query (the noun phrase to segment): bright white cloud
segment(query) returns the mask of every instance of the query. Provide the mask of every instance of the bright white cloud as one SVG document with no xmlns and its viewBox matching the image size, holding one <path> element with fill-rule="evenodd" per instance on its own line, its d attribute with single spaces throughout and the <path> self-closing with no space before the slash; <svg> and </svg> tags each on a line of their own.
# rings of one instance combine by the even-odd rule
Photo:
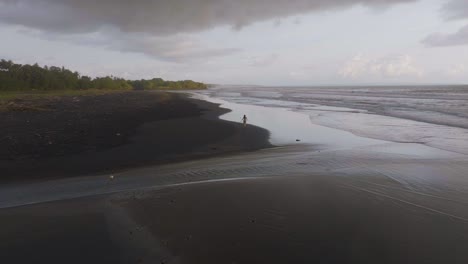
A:
<svg viewBox="0 0 468 264">
<path fill-rule="evenodd" d="M 414 62 L 412 58 L 408 55 L 388 56 L 376 58 L 372 58 L 359 54 L 346 63 L 339 73 L 342 77 L 354 79 L 360 77 L 382 77 L 386 78 L 407 77 L 421 77 L 424 73 L 423 69 L 419 68 Z"/>
<path fill-rule="evenodd" d="M 458 76 L 466 74 L 468 74 L 468 68 L 463 64 L 455 64 L 457 65 L 453 65 L 451 68 L 447 69 L 446 74 L 450 76 Z"/>
</svg>

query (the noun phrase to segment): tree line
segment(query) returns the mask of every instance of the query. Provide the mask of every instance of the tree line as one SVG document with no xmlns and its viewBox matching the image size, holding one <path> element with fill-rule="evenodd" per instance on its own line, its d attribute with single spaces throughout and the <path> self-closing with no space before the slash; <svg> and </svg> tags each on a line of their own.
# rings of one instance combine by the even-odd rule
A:
<svg viewBox="0 0 468 264">
<path fill-rule="evenodd" d="M 40 67 L 37 63 L 33 65 L 25 64 L 18 64 L 2 59 L 0 62 L 0 91 L 28 91 L 37 90 L 41 91 L 64 90 L 84 90 L 89 89 L 112 90 L 135 90 L 186 89 L 206 89 L 208 85 L 190 80 L 178 81 L 166 81 L 160 78 L 154 78 L 150 80 L 128 80 L 111 76 L 93 78 L 79 74 L 78 72 L 69 70 L 63 67 L 49 66 Z"/>
</svg>

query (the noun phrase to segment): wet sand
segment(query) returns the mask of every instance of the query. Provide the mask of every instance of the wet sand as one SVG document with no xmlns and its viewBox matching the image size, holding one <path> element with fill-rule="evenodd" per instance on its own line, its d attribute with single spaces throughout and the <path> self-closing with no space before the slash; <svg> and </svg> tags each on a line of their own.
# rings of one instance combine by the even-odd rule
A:
<svg viewBox="0 0 468 264">
<path fill-rule="evenodd" d="M 280 177 L 257 178 L 183 185 L 154 190 L 125 192 L 120 194 L 91 197 L 0 210 L 1 228 L 0 258 L 7 263 L 29 263 L 33 262 L 62 263 L 468 263 L 468 226 L 466 221 L 432 211 L 414 204 L 351 187 L 357 182 L 352 179 L 330 175 L 314 175 L 304 176 L 284 175 Z M 405 194 L 405 201 L 415 202 L 421 197 L 416 194 Z M 457 210 L 466 211 L 467 204 L 458 204 Z M 440 203 L 440 199 L 427 197 L 427 201 Z"/>
<path fill-rule="evenodd" d="M 87 175 L 110 174 L 137 167 L 183 161 L 254 150 L 271 146 L 268 141 L 269 131 L 253 126 L 243 127 L 236 123 L 219 120 L 218 116 L 230 111 L 214 104 L 199 100 L 191 99 L 181 94 L 154 92 L 136 92 L 117 93 L 95 96 L 85 96 L 44 99 L 36 99 L 34 103 L 47 111 L 0 112 L 1 127 L 0 134 L 0 183 L 38 181 Z"/>
</svg>

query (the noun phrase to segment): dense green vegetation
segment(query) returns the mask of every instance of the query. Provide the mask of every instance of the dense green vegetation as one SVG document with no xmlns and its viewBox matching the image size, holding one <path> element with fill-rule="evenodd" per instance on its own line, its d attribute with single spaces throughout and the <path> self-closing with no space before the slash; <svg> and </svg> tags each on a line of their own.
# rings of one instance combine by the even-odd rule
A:
<svg viewBox="0 0 468 264">
<path fill-rule="evenodd" d="M 206 89 L 207 85 L 202 83 L 196 82 L 190 80 L 178 81 L 165 81 L 160 78 L 156 78 L 149 80 L 143 80 L 127 81 L 134 89 L 141 90 L 145 90 L 166 89 Z"/>
<path fill-rule="evenodd" d="M 127 80 L 120 78 L 112 77 L 112 76 L 93 78 L 86 76 L 82 76 L 77 72 L 71 71 L 63 67 L 47 66 L 42 67 L 37 64 L 31 65 L 16 64 L 11 61 L 4 60 L 0 60 L 0 91 L 46 91 L 69 90 L 89 90 L 93 89 L 102 90 L 137 90 L 178 89 L 207 89 L 207 85 L 189 80 L 179 81 L 166 81 L 160 78 L 156 78 L 149 80 Z"/>
</svg>

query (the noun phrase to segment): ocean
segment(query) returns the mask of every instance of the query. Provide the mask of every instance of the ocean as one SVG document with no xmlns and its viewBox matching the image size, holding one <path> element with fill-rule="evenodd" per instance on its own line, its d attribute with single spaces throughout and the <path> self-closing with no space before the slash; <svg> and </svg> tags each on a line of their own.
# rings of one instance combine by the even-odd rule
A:
<svg viewBox="0 0 468 264">
<path fill-rule="evenodd" d="M 468 154 L 468 86 L 401 86 L 335 87 L 271 87 L 249 86 L 217 86 L 199 93 L 221 104 L 236 104 L 236 110 L 240 106 L 246 111 L 251 122 L 261 126 L 255 118 L 261 108 L 278 109 L 282 109 L 288 112 L 300 113 L 302 117 L 283 114 L 280 118 L 282 111 L 277 112 L 278 119 L 269 117 L 265 128 L 276 127 L 285 127 L 281 133 L 278 128 L 272 133 L 273 143 L 282 144 L 288 144 L 305 137 L 307 142 L 312 143 L 327 142 L 327 138 L 335 143 L 337 139 L 342 138 L 341 146 L 352 143 L 357 138 L 327 135 L 327 133 L 339 133 L 335 130 L 345 131 L 362 138 L 394 142 L 418 144 L 450 152 L 462 154 Z M 240 121 L 241 116 L 235 116 L 231 113 L 221 118 L 233 121 Z M 306 126 L 314 126 L 313 132 L 309 129 L 304 130 L 298 123 L 310 123 Z M 260 108 L 250 109 L 246 106 L 256 106 Z M 306 138 L 314 138 L 318 140 L 311 142 Z M 290 123 L 291 118 L 301 119 Z M 325 127 L 333 130 L 319 131 Z M 235 111 L 237 115 L 242 113 Z"/>
</svg>

